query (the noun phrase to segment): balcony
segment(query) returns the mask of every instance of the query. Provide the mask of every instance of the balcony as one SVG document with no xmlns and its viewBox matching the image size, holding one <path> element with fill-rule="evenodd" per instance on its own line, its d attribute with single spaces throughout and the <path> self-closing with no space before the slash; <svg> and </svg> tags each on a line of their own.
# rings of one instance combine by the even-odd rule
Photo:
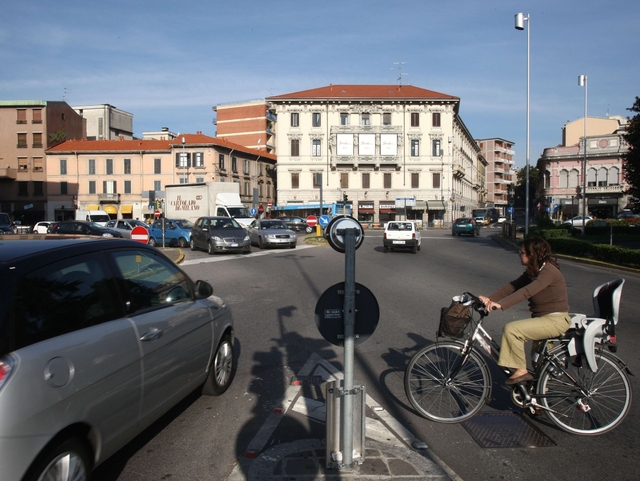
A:
<svg viewBox="0 0 640 481">
<path fill-rule="evenodd" d="M 8 168 L 0 168 L 0 179 L 4 179 L 15 180 L 17 179 L 17 170 L 18 169 L 6 167 Z"/>
<path fill-rule="evenodd" d="M 465 176 L 465 171 L 462 165 L 458 164 L 453 164 L 452 168 L 453 170 L 453 175 L 461 178 Z"/>
<path fill-rule="evenodd" d="M 120 201 L 120 194 L 116 193 L 104 193 L 102 194 L 98 194 L 98 201 L 101 203 L 119 203 Z"/>
</svg>

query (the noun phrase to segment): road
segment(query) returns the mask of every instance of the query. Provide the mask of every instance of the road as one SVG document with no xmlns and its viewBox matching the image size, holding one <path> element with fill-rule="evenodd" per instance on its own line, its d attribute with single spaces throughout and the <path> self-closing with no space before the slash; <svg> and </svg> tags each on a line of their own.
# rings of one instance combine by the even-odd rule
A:
<svg viewBox="0 0 640 481">
<path fill-rule="evenodd" d="M 284 403 L 284 394 L 294 376 L 314 353 L 341 370 L 343 351 L 322 339 L 315 326 L 314 311 L 318 298 L 329 287 L 344 279 L 344 256 L 327 247 L 300 246 L 296 249 L 254 251 L 249 255 L 208 256 L 205 252 L 187 252 L 183 268 L 195 279 L 207 279 L 232 308 L 235 320 L 237 369 L 231 389 L 219 398 L 192 395 L 100 468 L 95 475 L 98 481 L 164 479 L 197 480 L 226 479 L 271 412 Z M 485 295 L 522 272 L 516 251 L 506 250 L 488 236 L 498 230 L 484 228 L 479 238 L 454 237 L 446 230 L 423 231 L 422 250 L 416 255 L 406 252 L 383 253 L 381 231 L 368 231 L 356 259 L 356 281 L 372 290 L 380 307 L 380 321 L 374 335 L 356 347 L 355 377 L 367 386 L 367 393 L 389 413 L 421 439 L 464 480 L 505 479 L 535 480 L 553 478 L 572 480 L 605 478 L 615 469 L 616 479 L 638 479 L 640 468 L 635 442 L 640 428 L 640 410 L 637 401 L 623 424 L 611 433 L 595 437 L 578 437 L 561 432 L 544 417 L 531 421 L 551 442 L 551 446 L 537 449 L 513 448 L 488 449 L 480 447 L 462 425 L 433 423 L 416 415 L 405 398 L 402 373 L 409 358 L 417 349 L 435 338 L 440 307 L 449 304 L 451 296 L 467 291 Z M 618 331 L 619 354 L 636 374 L 640 372 L 640 297 L 640 274 L 561 260 L 562 271 L 566 277 L 572 311 L 592 313 L 591 294 L 595 286 L 618 277 L 626 278 Z M 498 372 L 494 370 L 493 400 L 482 411 L 509 413 L 515 409 Z M 529 316 L 525 304 L 503 313 L 493 313 L 485 325 L 491 335 L 498 338 L 505 322 Z M 308 436 L 308 428 L 300 425 L 300 437 Z M 632 377 L 633 389 L 639 394 L 637 378 Z"/>
</svg>

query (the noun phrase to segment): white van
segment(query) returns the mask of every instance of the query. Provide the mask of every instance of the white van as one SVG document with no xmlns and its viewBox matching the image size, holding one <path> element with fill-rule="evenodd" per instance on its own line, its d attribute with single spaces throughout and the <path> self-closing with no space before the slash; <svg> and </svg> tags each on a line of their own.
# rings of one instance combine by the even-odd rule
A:
<svg viewBox="0 0 640 481">
<path fill-rule="evenodd" d="M 89 211 L 85 210 L 77 210 L 75 220 L 89 221 L 100 225 L 105 226 L 108 221 L 111 220 L 109 216 L 106 211 L 102 210 L 93 210 Z"/>
</svg>

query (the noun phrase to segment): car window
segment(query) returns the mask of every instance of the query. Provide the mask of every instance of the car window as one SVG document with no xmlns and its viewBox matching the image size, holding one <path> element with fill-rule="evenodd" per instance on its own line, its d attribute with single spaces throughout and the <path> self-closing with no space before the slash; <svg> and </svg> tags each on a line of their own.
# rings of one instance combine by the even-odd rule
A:
<svg viewBox="0 0 640 481">
<path fill-rule="evenodd" d="M 281 221 L 277 220 L 273 220 L 271 221 L 262 221 L 260 224 L 261 229 L 285 229 L 287 228 L 285 224 Z"/>
<path fill-rule="evenodd" d="M 114 227 L 116 225 L 116 221 L 110 221 L 108 222 L 107 222 L 106 226 L 109 227 Z"/>
<path fill-rule="evenodd" d="M 124 281 L 130 304 L 130 313 L 159 307 L 186 300 L 191 299 L 191 291 L 186 276 L 172 263 L 161 257 L 145 251 L 135 249 L 113 252 L 112 255 Z"/>
<path fill-rule="evenodd" d="M 38 269 L 24 276 L 17 282 L 11 317 L 15 318 L 15 349 L 26 346 L 58 336 L 115 319 L 121 316 L 114 294 L 114 283 L 101 260 L 94 255 L 85 255 L 68 260 L 57 262 Z"/>
<path fill-rule="evenodd" d="M 178 227 L 182 229 L 187 230 L 191 229 L 193 226 L 193 225 L 190 221 L 183 219 L 178 219 L 180 220 L 176 220 L 175 223 Z"/>
</svg>

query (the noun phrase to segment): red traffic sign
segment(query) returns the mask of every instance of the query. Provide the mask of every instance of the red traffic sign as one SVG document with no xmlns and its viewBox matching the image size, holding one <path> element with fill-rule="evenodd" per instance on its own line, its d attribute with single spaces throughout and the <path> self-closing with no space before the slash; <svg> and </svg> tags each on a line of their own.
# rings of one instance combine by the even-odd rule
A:
<svg viewBox="0 0 640 481">
<path fill-rule="evenodd" d="M 159 210 L 155 210 L 154 215 L 156 218 L 160 218 L 161 214 Z"/>
<path fill-rule="evenodd" d="M 267 204 L 267 205 L 270 209 L 273 205 L 271 201 L 270 200 Z"/>
<path fill-rule="evenodd" d="M 258 210 L 259 213 L 263 213 L 264 212 L 264 208 L 262 204 L 260 204 Z"/>
<path fill-rule="evenodd" d="M 131 240 L 142 243 L 148 243 L 149 239 L 149 233 L 147 229 L 141 226 L 137 226 L 132 229 L 131 234 Z"/>
<path fill-rule="evenodd" d="M 317 218 L 315 215 L 309 215 L 306 219 L 306 221 L 307 225 L 311 227 L 315 227 L 317 224 L 318 223 Z"/>
</svg>

